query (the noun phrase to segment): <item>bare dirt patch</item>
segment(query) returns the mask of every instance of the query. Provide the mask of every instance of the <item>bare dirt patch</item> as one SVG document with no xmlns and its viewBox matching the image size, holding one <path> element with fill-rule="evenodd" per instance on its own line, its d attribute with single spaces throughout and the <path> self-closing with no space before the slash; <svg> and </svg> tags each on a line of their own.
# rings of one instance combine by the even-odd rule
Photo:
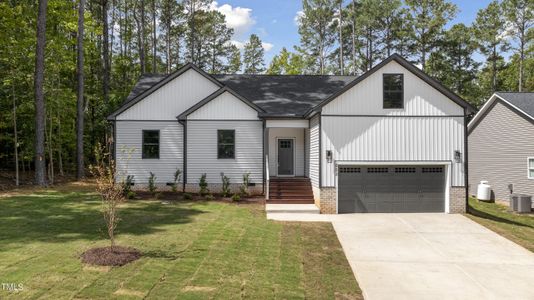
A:
<svg viewBox="0 0 534 300">
<path fill-rule="evenodd" d="M 114 246 L 113 248 L 109 247 L 96 248 L 90 249 L 85 252 L 81 255 L 82 262 L 88 264 L 92 265 L 105 266 L 122 266 L 138 259 L 141 257 L 141 252 L 135 248 L 118 246 Z"/>
</svg>

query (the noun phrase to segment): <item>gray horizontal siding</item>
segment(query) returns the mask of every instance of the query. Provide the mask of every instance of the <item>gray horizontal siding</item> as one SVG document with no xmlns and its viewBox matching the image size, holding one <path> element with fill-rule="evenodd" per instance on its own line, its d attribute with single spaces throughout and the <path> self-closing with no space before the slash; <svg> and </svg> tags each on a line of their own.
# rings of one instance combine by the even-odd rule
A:
<svg viewBox="0 0 534 300">
<path fill-rule="evenodd" d="M 187 121 L 187 182 L 191 184 L 198 183 L 201 174 L 206 173 L 208 183 L 221 183 L 220 173 L 224 172 L 226 176 L 230 177 L 231 183 L 238 183 L 242 182 L 242 177 L 245 172 L 249 172 L 251 181 L 260 185 L 263 181 L 263 159 L 262 155 L 263 139 L 263 125 L 262 121 Z M 217 129 L 235 129 L 235 159 L 217 159 Z"/>
<path fill-rule="evenodd" d="M 136 183 L 148 183 L 149 173 L 152 172 L 156 175 L 158 183 L 164 183 L 172 181 L 175 172 L 177 168 L 183 169 L 183 126 L 176 121 L 157 122 L 149 121 L 120 121 L 116 123 L 116 156 L 117 170 L 119 174 L 119 180 L 127 175 L 133 175 Z M 160 130 L 160 159 L 142 159 L 142 130 Z"/>
<path fill-rule="evenodd" d="M 471 194 L 476 194 L 477 186 L 481 180 L 488 180 L 494 192 L 497 199 L 508 200 L 509 196 L 508 184 L 514 184 L 515 192 L 524 193 L 534 195 L 534 179 L 528 179 L 527 172 L 527 157 L 534 157 L 534 124 L 517 114 L 499 100 L 496 103 L 482 120 L 470 131 L 468 144 L 469 150 L 469 181 Z"/>
</svg>

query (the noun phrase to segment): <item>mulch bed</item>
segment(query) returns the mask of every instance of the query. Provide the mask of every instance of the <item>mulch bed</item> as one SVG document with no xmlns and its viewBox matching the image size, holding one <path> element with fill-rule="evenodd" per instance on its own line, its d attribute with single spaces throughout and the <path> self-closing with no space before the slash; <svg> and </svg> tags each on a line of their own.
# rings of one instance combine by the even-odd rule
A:
<svg viewBox="0 0 534 300">
<path fill-rule="evenodd" d="M 118 246 L 114 246 L 112 251 L 111 247 L 93 248 L 88 250 L 81 255 L 82 262 L 87 264 L 103 266 L 122 266 L 138 259 L 141 257 L 141 252 L 135 248 Z"/>
<path fill-rule="evenodd" d="M 242 197 L 239 201 L 235 202 L 229 197 L 222 197 L 222 195 L 216 193 L 212 194 L 215 198 L 212 200 L 206 200 L 206 196 L 201 196 L 196 193 L 189 193 L 193 198 L 189 200 L 184 200 L 183 193 L 181 192 L 162 191 L 157 193 L 158 194 L 157 199 L 152 193 L 145 191 L 135 191 L 135 196 L 132 200 L 145 200 L 168 201 L 215 201 L 231 203 L 237 203 L 242 204 L 255 203 L 253 204 L 264 202 L 264 197 L 260 195 L 256 196 Z"/>
</svg>

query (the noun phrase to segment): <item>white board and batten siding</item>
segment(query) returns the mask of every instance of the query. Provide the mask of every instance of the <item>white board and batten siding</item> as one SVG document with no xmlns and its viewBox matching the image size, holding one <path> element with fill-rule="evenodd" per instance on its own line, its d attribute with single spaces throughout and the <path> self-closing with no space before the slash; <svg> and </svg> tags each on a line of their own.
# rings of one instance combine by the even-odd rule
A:
<svg viewBox="0 0 534 300">
<path fill-rule="evenodd" d="M 309 176 L 312 186 L 319 189 L 319 127 L 319 115 L 316 115 L 310 119 L 310 123 L 309 136 L 310 140 L 309 145 Z"/>
<path fill-rule="evenodd" d="M 217 85 L 193 69 L 189 69 L 180 75 L 161 87 L 145 98 L 132 106 L 117 116 L 117 120 L 176 120 L 177 116 L 197 103 L 219 89 Z"/>
<path fill-rule="evenodd" d="M 180 114 L 217 90 L 218 86 L 193 69 L 189 69 L 120 114 L 116 118 L 115 138 L 117 171 L 121 174 L 133 175 L 136 183 L 144 184 L 148 182 L 149 173 L 153 172 L 157 177 L 156 182 L 162 184 L 173 181 L 174 173 L 178 167 L 183 171 L 183 127 L 175 118 Z M 160 159 L 142 159 L 142 130 L 160 130 Z"/>
<path fill-rule="evenodd" d="M 152 171 L 155 175 L 158 183 L 172 182 L 174 174 L 177 168 L 183 170 L 183 126 L 176 121 L 163 121 L 159 122 L 149 121 L 116 121 L 116 163 L 120 181 L 128 175 L 133 175 L 136 184 L 146 184 Z M 159 159 L 142 159 L 142 130 L 160 130 L 160 149 Z"/>
<path fill-rule="evenodd" d="M 323 107 L 321 117 L 321 148 L 324 153 L 328 150 L 333 151 L 333 161 L 396 161 L 417 162 L 426 161 L 451 163 L 451 186 L 464 186 L 464 127 L 463 108 L 394 61 L 392 61 Z M 404 109 L 383 109 L 382 79 L 384 73 L 404 73 Z M 322 155 L 322 186 L 335 186 L 335 162 L 326 162 L 326 155 Z M 460 151 L 462 155 L 461 163 L 454 162 L 454 151 Z"/>
<path fill-rule="evenodd" d="M 200 176 L 206 172 L 208 183 L 221 183 L 221 171 L 230 178 L 231 183 L 236 184 L 241 183 L 243 174 L 250 173 L 250 181 L 257 184 L 263 184 L 263 121 L 259 119 L 257 111 L 228 92 L 225 92 L 198 109 L 187 117 L 187 180 L 188 184 L 198 183 Z M 235 130 L 235 159 L 217 159 L 217 130 Z"/>
</svg>

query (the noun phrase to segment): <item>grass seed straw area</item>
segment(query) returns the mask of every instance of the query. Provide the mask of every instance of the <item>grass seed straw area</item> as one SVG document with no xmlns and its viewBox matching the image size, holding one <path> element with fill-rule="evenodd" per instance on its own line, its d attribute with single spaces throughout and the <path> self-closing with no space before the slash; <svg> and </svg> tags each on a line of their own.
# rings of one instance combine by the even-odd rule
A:
<svg viewBox="0 0 534 300">
<path fill-rule="evenodd" d="M 23 283 L 24 290 L 17 292 L 0 291 L 0 299 L 40 298 L 61 299 L 83 298 L 88 299 L 126 298 L 133 299 L 204 299 L 208 298 L 229 299 L 241 298 L 260 299 L 361 299 L 362 295 L 331 224 L 327 223 L 291 223 L 266 220 L 262 204 L 230 204 L 217 201 L 174 201 L 165 205 L 158 201 L 134 200 L 122 205 L 120 213 L 121 221 L 117 229 L 117 245 L 136 248 L 143 254 L 139 259 L 120 267 L 108 267 L 83 264 L 79 257 L 89 249 L 109 246 L 100 210 L 100 199 L 89 187 L 70 185 L 48 190 L 35 190 L 16 193 L 0 198 L 0 233 L 0 278 L 2 282 Z"/>
</svg>

